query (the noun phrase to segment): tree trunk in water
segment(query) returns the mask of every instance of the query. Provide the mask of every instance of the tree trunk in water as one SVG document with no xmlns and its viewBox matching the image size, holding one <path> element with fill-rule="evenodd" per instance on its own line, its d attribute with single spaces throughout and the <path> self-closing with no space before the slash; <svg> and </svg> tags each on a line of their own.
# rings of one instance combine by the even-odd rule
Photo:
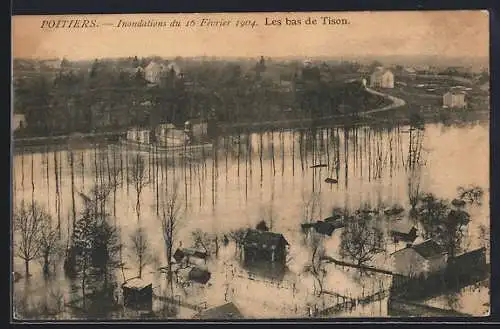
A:
<svg viewBox="0 0 500 329">
<path fill-rule="evenodd" d="M 48 276 L 50 271 L 49 268 L 49 255 L 47 254 L 45 255 L 44 256 L 44 261 L 43 270 L 43 274 L 46 276 Z"/>
<path fill-rule="evenodd" d="M 27 279 L 30 275 L 29 270 L 29 261 L 27 260 L 23 261 L 25 262 L 25 273 Z"/>
</svg>

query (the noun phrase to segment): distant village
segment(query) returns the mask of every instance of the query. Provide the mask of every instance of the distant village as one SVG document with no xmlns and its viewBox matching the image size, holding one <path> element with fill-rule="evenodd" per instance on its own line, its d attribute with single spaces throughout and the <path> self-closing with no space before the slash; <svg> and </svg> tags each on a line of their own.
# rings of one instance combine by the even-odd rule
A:
<svg viewBox="0 0 500 329">
<path fill-rule="evenodd" d="M 469 108 L 473 110 L 476 106 L 467 100 L 472 98 L 472 103 L 476 103 L 478 91 L 488 90 L 489 79 L 480 72 L 475 73 L 459 68 L 451 68 L 439 69 L 427 66 L 416 67 L 388 66 L 377 64 L 363 65 L 348 62 L 330 65 L 305 59 L 302 63 L 281 63 L 262 57 L 253 65 L 243 63 L 240 67 L 249 66 L 247 75 L 252 74 L 261 81 L 268 81 L 274 86 L 272 90 L 280 94 L 302 95 L 298 96 L 305 107 L 310 88 L 320 88 L 310 83 L 316 81 L 351 83 L 360 82 L 362 87 L 377 90 L 383 90 L 390 95 L 403 98 L 416 98 L 414 104 L 438 106 L 450 109 L 464 109 Z M 167 60 L 158 58 L 149 60 L 135 58 L 116 63 L 103 61 L 100 65 L 123 78 L 134 79 L 141 76 L 148 88 L 155 88 L 164 84 L 172 78 L 180 81 L 186 90 L 202 90 L 202 85 L 193 78 L 193 63 L 181 59 Z M 82 70 L 90 72 L 89 64 L 74 62 L 62 59 L 39 61 L 15 60 L 15 81 L 28 81 L 38 74 L 81 74 Z M 12 119 L 12 126 L 14 131 L 29 129 L 36 122 L 20 108 L 16 107 Z M 284 116 L 290 117 L 296 110 L 289 100 L 290 96 L 279 96 L 282 100 L 280 106 Z M 92 114 L 101 126 L 111 125 L 112 111 L 107 114 Z M 215 105 L 207 110 L 212 111 L 213 119 L 220 123 L 224 122 L 219 108 Z M 137 104 L 145 110 L 155 105 L 149 100 L 145 99 Z M 343 103 L 338 106 L 337 113 L 344 113 L 349 103 Z M 189 120 L 201 120 L 191 109 Z M 164 122 L 161 124 L 170 124 L 173 122 Z M 208 119 L 205 111 L 204 120 Z M 92 64 L 96 67 L 97 60 Z"/>
</svg>

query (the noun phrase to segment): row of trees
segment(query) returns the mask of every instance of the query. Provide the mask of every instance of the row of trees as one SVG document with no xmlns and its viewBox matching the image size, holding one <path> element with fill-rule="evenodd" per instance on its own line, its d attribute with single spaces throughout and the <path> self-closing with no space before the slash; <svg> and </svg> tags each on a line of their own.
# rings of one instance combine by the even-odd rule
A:
<svg viewBox="0 0 500 329">
<path fill-rule="evenodd" d="M 189 65 L 182 76 L 168 71 L 156 87 L 149 87 L 142 71 L 134 71 L 130 68 L 117 70 L 112 64 L 96 60 L 88 70 L 63 68 L 56 73 L 44 73 L 16 76 L 14 86 L 14 104 L 16 111 L 26 114 L 27 127 L 24 133 L 43 135 L 80 131 L 87 132 L 93 129 L 114 129 L 137 125 L 146 125 L 163 120 L 180 124 L 190 117 L 206 116 L 210 109 L 215 108 L 218 120 L 225 122 L 257 121 L 278 119 L 282 117 L 282 110 L 289 108 L 295 109 L 295 115 L 316 117 L 340 113 L 339 106 L 346 106 L 357 111 L 384 101 L 363 91 L 360 84 L 346 84 L 334 78 L 344 72 L 344 67 L 324 65 L 317 68 L 318 74 L 312 76 L 298 71 L 286 80 L 291 86 L 285 88 L 281 86 L 282 76 L 287 76 L 289 69 L 285 66 L 277 66 L 273 70 L 284 72 L 264 74 L 269 65 L 260 70 L 252 69 L 245 71 L 240 64 L 203 62 Z"/>
</svg>

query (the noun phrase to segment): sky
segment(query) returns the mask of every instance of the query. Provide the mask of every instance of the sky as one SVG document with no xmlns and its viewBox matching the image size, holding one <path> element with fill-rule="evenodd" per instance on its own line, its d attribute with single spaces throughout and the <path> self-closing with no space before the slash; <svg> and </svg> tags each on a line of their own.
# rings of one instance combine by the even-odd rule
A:
<svg viewBox="0 0 500 329">
<path fill-rule="evenodd" d="M 250 57 L 262 56 L 275 57 L 298 56 L 311 58 L 320 56 L 337 57 L 356 55 L 434 55 L 446 57 L 487 57 L 489 53 L 489 24 L 488 11 L 468 11 L 357 12 L 303 13 L 259 13 L 111 15 L 47 16 L 14 16 L 12 20 L 12 50 L 14 58 L 66 58 L 70 60 L 78 60 L 107 57 L 149 56 L 154 55 L 165 57 L 183 56 Z M 185 23 L 193 18 L 198 24 L 202 18 L 231 21 L 230 26 L 220 27 L 117 27 L 119 21 L 131 21 L 150 20 L 171 22 L 174 18 Z M 99 27 L 93 28 L 65 29 L 40 28 L 44 20 L 55 20 L 59 19 L 95 19 Z M 349 25 L 322 25 L 323 16 L 348 19 Z M 257 27 L 235 27 L 237 20 L 255 20 Z M 302 25 L 294 26 L 284 24 L 285 18 L 302 20 Z M 281 19 L 282 26 L 265 25 L 266 17 L 268 22 Z M 304 25 L 308 17 L 318 20 L 316 25 Z"/>
</svg>

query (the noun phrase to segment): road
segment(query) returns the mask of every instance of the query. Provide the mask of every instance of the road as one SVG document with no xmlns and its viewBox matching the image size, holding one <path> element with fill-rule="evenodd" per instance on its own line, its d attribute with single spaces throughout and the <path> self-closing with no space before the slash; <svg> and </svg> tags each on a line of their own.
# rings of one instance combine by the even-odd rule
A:
<svg viewBox="0 0 500 329">
<path fill-rule="evenodd" d="M 407 103 L 402 99 L 386 94 L 377 91 L 367 87 L 366 91 L 374 95 L 380 96 L 384 97 L 388 99 L 392 102 L 392 104 L 385 106 L 381 108 L 365 111 L 358 114 L 361 116 L 369 115 L 370 114 L 383 112 L 392 110 L 403 106 Z"/>
</svg>

